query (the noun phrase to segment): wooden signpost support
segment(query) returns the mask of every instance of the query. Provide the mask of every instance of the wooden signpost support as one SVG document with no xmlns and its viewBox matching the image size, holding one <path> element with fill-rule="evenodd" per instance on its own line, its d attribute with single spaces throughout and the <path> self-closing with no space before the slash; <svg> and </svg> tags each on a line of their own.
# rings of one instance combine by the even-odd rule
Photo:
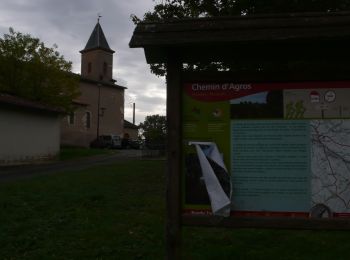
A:
<svg viewBox="0 0 350 260">
<path fill-rule="evenodd" d="M 179 172 L 181 172 L 181 151 L 180 146 L 181 120 L 179 111 L 181 110 L 181 85 L 182 65 L 177 58 L 174 53 L 168 55 L 167 70 L 167 118 L 172 118 L 172 120 L 168 120 L 168 136 L 167 167 L 166 190 L 167 205 L 166 206 L 167 212 L 166 216 L 167 218 L 166 222 L 167 252 L 171 252 L 168 258 L 173 259 L 180 259 L 181 231 L 181 197 L 180 186 L 181 180 Z"/>
<path fill-rule="evenodd" d="M 235 228 L 248 227 L 276 228 L 311 229 L 350 229 L 350 223 L 349 218 L 326 219 L 235 216 L 225 218 L 208 215 L 203 216 L 186 214 L 182 213 L 183 190 L 181 186 L 183 182 L 181 178 L 182 170 L 182 106 L 183 84 L 187 82 L 199 81 L 206 82 L 272 82 L 325 81 L 350 81 L 350 68 L 348 64 L 350 59 L 350 13 L 312 13 L 308 14 L 287 14 L 279 15 L 192 19 L 153 23 L 141 23 L 137 25 L 130 43 L 131 48 L 144 48 L 147 63 L 161 63 L 166 64 L 167 72 L 167 113 L 168 127 L 167 196 L 167 220 L 166 224 L 167 254 L 168 259 L 178 259 L 182 256 L 180 251 L 181 241 L 181 225 L 215 226 Z M 187 72 L 183 68 L 185 64 L 220 62 L 243 65 L 238 70 L 226 72 L 218 71 Z M 261 69 L 254 68 L 245 65 L 254 63 L 269 64 Z"/>
</svg>

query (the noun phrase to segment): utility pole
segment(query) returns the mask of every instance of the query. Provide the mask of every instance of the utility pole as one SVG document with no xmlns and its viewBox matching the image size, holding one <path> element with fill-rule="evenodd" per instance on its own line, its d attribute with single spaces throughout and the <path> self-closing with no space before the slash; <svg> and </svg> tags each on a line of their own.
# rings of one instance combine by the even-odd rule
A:
<svg viewBox="0 0 350 260">
<path fill-rule="evenodd" d="M 133 123 L 135 126 L 135 103 L 133 103 Z"/>
<path fill-rule="evenodd" d="M 101 85 L 102 84 L 98 83 L 98 95 L 97 110 L 97 140 L 99 139 L 99 135 L 100 121 L 100 101 L 101 89 Z"/>
</svg>

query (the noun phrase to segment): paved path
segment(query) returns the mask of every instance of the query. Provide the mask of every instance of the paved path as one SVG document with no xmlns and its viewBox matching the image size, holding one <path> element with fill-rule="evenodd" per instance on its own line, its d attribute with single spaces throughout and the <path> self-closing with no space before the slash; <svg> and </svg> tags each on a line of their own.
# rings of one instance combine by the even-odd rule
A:
<svg viewBox="0 0 350 260">
<path fill-rule="evenodd" d="M 62 171 L 73 171 L 86 169 L 98 165 L 104 165 L 109 164 L 120 161 L 133 160 L 141 158 L 141 150 L 122 150 L 117 153 L 112 155 L 100 155 L 89 157 L 82 158 L 69 161 L 64 161 L 51 163 L 47 163 L 34 165 L 17 166 L 5 167 L 0 167 L 0 183 L 12 181 L 14 180 L 30 178 L 34 176 L 44 175 L 48 175 L 54 173 Z"/>
</svg>

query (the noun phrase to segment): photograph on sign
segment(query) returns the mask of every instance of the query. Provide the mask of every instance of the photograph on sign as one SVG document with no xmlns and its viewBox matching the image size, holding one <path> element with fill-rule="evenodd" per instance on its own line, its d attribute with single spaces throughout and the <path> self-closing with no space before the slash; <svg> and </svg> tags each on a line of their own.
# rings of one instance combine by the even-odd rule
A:
<svg viewBox="0 0 350 260">
<path fill-rule="evenodd" d="M 350 217 L 350 102 L 350 82 L 345 81 L 325 82 L 240 83 L 230 82 L 188 82 L 183 85 L 182 121 L 183 177 L 183 214 L 192 215 L 247 216 L 321 218 L 329 218 Z"/>
</svg>

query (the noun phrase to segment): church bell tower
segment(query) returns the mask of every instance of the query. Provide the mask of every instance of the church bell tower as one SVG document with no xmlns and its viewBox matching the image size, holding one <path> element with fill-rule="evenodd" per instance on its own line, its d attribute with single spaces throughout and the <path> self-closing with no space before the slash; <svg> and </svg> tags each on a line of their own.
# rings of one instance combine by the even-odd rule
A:
<svg viewBox="0 0 350 260">
<path fill-rule="evenodd" d="M 87 43 L 84 49 L 79 52 L 82 54 L 81 61 L 81 77 L 88 79 L 108 83 L 114 83 L 113 74 L 112 72 L 113 68 L 113 55 L 114 51 L 110 48 L 98 19 L 97 23 L 93 30 Z"/>
</svg>

